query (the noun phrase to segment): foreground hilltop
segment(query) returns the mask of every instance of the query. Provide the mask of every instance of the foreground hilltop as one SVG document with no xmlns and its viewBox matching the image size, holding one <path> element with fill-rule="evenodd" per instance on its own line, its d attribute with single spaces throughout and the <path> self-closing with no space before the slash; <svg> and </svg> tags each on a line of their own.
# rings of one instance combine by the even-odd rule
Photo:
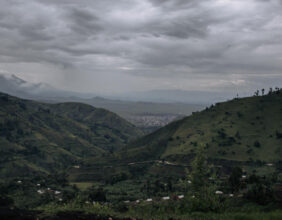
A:
<svg viewBox="0 0 282 220">
<path fill-rule="evenodd" d="M 113 113 L 103 109 L 99 109 L 85 104 L 75 103 L 53 104 L 46 104 L 17 98 L 6 94 L 0 93 L 0 150 L 1 154 L 0 165 L 0 177 L 16 177 L 28 175 L 35 173 L 47 173 L 51 171 L 59 171 L 72 165 L 78 164 L 85 159 L 100 157 L 116 150 L 122 147 L 130 141 L 143 134 L 141 131 L 131 124 Z"/>
<path fill-rule="evenodd" d="M 160 160 L 172 165 L 189 165 L 195 153 L 196 148 L 201 145 L 206 148 L 209 160 L 213 163 L 228 166 L 232 166 L 236 165 L 245 166 L 257 165 L 270 167 L 281 166 L 282 150 L 282 91 L 277 89 L 276 91 L 263 96 L 257 96 L 245 98 L 236 98 L 228 102 L 218 103 L 214 106 L 207 108 L 203 111 L 194 113 L 193 115 L 172 123 L 147 136 L 141 138 L 129 145 L 116 155 L 129 162 L 154 161 Z"/>
</svg>

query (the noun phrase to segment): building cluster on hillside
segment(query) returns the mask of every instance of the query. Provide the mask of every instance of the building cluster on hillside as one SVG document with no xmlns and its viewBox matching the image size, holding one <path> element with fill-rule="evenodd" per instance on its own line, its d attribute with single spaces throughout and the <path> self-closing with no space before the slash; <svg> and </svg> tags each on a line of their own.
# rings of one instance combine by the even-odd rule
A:
<svg viewBox="0 0 282 220">
<path fill-rule="evenodd" d="M 62 201 L 63 201 L 62 197 L 62 193 L 61 191 L 52 189 L 48 187 L 45 189 L 42 188 L 40 183 L 38 183 L 34 185 L 38 188 L 41 188 L 36 191 L 39 195 L 47 194 L 46 193 L 54 195 L 57 200 Z M 22 184 L 23 182 L 22 180 L 18 180 L 17 182 L 18 184 Z"/>
<path fill-rule="evenodd" d="M 184 195 L 176 195 L 172 196 L 167 196 L 159 198 L 148 198 L 144 200 L 140 199 L 139 199 L 135 201 L 131 201 L 127 200 L 123 202 L 125 203 L 140 203 L 141 201 L 148 202 L 158 201 L 162 200 L 164 201 L 171 200 L 175 200 L 184 199 Z"/>
<path fill-rule="evenodd" d="M 143 200 L 139 199 L 135 201 L 131 201 L 127 200 L 123 202 L 125 203 L 140 203 L 142 201 L 146 202 L 161 201 L 165 201 L 172 200 L 174 201 L 183 199 L 186 197 L 183 195 L 174 195 L 172 196 L 166 196 L 159 198 L 150 198 Z M 215 192 L 216 195 L 220 195 L 224 196 L 222 195 L 229 197 L 234 197 L 234 194 L 230 194 L 226 195 L 221 191 L 218 190 L 216 191 Z M 192 198 L 195 198 L 195 196 L 192 196 Z"/>
<path fill-rule="evenodd" d="M 173 121 L 181 118 L 181 115 L 169 114 L 162 114 L 158 115 L 154 114 L 148 115 L 149 114 L 145 114 L 143 115 L 136 115 L 128 117 L 128 120 L 132 123 L 138 127 L 161 127 L 166 125 Z"/>
</svg>

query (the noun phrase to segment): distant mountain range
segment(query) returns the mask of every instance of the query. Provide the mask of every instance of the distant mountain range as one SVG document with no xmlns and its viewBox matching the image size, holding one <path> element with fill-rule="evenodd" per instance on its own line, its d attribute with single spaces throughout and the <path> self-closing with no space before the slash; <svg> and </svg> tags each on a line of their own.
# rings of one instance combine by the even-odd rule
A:
<svg viewBox="0 0 282 220">
<path fill-rule="evenodd" d="M 40 83 L 36 84 L 27 82 L 14 75 L 0 75 L 0 91 L 19 97 L 29 99 L 36 100 L 48 103 L 77 102 L 88 104 L 92 106 L 109 110 L 123 117 L 132 123 L 149 131 L 156 129 L 180 117 L 192 114 L 194 112 L 202 109 L 206 106 L 202 104 L 190 104 L 179 102 L 175 102 L 171 99 L 169 103 L 162 102 L 152 95 L 153 99 L 157 101 L 152 103 L 149 99 L 147 102 L 137 100 L 146 100 L 145 96 L 134 99 L 132 96 L 132 101 L 124 97 L 115 97 L 118 99 L 112 99 L 113 97 L 106 98 L 94 95 L 60 90 L 54 88 L 48 84 Z M 183 95 L 178 97 L 180 101 Z M 148 93 L 146 96 L 150 96 Z"/>
<path fill-rule="evenodd" d="M 14 75 L 6 75 L 0 74 L 0 91 L 20 97 L 24 98 L 43 99 L 50 99 L 52 100 L 58 98 L 70 98 L 74 99 L 75 98 L 90 99 L 94 97 L 99 101 L 98 99 L 115 101 L 138 102 L 168 103 L 179 103 L 188 104 L 205 105 L 234 98 L 237 94 L 230 92 L 206 91 L 196 91 L 174 90 L 155 90 L 139 92 L 132 92 L 124 94 L 120 94 L 109 96 L 102 96 L 95 94 L 91 94 L 68 91 L 57 89 L 45 83 L 31 83 L 24 80 Z"/>
<path fill-rule="evenodd" d="M 234 98 L 237 94 L 230 92 L 207 91 L 196 91 L 174 90 L 150 90 L 152 91 L 138 92 L 134 92 L 129 95 L 124 95 L 128 101 L 129 100 L 141 100 L 149 102 L 170 103 L 184 103 L 205 105 L 223 101 Z"/>
<path fill-rule="evenodd" d="M 20 78 L 15 75 L 0 74 L 0 91 L 9 94 L 19 97 L 23 98 L 38 99 L 43 98 L 45 99 L 49 97 L 68 97 L 72 96 L 85 97 L 91 97 L 91 95 L 87 94 L 61 90 L 57 89 L 46 83 L 34 83 L 28 82 Z"/>
</svg>

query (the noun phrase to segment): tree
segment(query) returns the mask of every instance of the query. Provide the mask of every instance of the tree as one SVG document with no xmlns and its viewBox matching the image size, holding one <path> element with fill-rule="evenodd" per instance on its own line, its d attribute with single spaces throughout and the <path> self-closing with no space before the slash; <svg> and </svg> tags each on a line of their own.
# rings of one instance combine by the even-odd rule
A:
<svg viewBox="0 0 282 220">
<path fill-rule="evenodd" d="M 261 146 L 260 142 L 256 140 L 254 143 L 254 146 L 257 148 L 261 147 Z"/>
<path fill-rule="evenodd" d="M 0 207 L 7 207 L 13 205 L 14 203 L 13 199 L 11 199 L 11 198 L 4 195 L 0 195 Z"/>
<path fill-rule="evenodd" d="M 199 147 L 195 158 L 193 162 L 192 163 L 192 169 L 191 176 L 193 191 L 198 194 L 199 193 L 200 193 L 205 189 L 203 188 L 207 187 L 208 177 L 209 170 L 207 162 L 207 158 L 203 147 Z"/>
<path fill-rule="evenodd" d="M 248 190 L 244 195 L 245 198 L 253 202 L 257 203 L 261 205 L 266 205 L 274 201 L 274 193 L 272 187 L 271 187 L 264 183 L 256 183 L 251 185 L 250 185 Z"/>
<path fill-rule="evenodd" d="M 173 187 L 171 178 L 168 179 L 167 188 L 169 192 L 172 192 L 173 191 Z"/>
<path fill-rule="evenodd" d="M 281 139 L 282 137 L 282 133 L 281 133 L 278 131 L 276 131 L 276 135 L 277 139 Z"/>
<path fill-rule="evenodd" d="M 262 97 L 264 95 L 265 89 L 263 89 L 265 88 L 261 89 Z"/>
<path fill-rule="evenodd" d="M 220 202 L 220 198 L 215 195 L 216 187 L 209 182 L 210 173 L 210 169 L 208 165 L 206 152 L 203 145 L 200 145 L 198 149 L 197 153 L 192 163 L 192 169 L 191 173 L 190 178 L 192 182 L 192 190 L 193 196 L 187 196 L 188 199 L 191 198 L 188 202 L 190 207 L 190 211 L 199 211 L 204 212 L 213 211 L 217 211 L 221 209 L 223 204 Z"/>
<path fill-rule="evenodd" d="M 241 178 L 243 173 L 242 169 L 238 167 L 234 167 L 234 169 L 233 167 L 230 175 L 228 181 L 231 187 L 232 191 L 233 192 L 237 192 L 240 188 L 241 182 Z"/>
<path fill-rule="evenodd" d="M 273 90 L 270 86 L 269 91 L 268 93 L 269 95 L 273 93 Z"/>
<path fill-rule="evenodd" d="M 95 188 L 94 186 L 89 189 L 88 199 L 92 201 L 103 202 L 107 201 L 106 200 L 106 194 L 103 188 L 102 187 L 98 188 Z"/>
<path fill-rule="evenodd" d="M 237 131 L 235 135 L 236 138 L 241 139 L 241 137 L 239 131 Z"/>
</svg>

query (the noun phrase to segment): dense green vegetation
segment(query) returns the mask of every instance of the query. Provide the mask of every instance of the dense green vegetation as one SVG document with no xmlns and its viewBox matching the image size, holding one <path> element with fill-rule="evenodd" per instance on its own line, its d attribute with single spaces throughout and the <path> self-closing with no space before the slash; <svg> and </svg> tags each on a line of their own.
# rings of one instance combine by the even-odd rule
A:
<svg viewBox="0 0 282 220">
<path fill-rule="evenodd" d="M 83 219 L 129 219 L 133 217 L 139 219 L 282 219 L 282 193 L 282 153 L 282 92 L 278 89 L 266 95 L 233 100 L 215 105 L 182 120 L 173 123 L 151 134 L 129 142 L 141 134 L 139 130 L 111 113 L 82 104 L 73 103 L 50 105 L 21 100 L 5 95 L 1 95 L 0 129 L 1 133 L 1 160 L 0 205 L 9 210 L 15 207 L 32 210 L 40 219 L 67 219 L 71 216 Z M 22 150 L 33 152 L 22 153 Z M 34 118 L 30 122 L 29 117 Z"/>
<path fill-rule="evenodd" d="M 54 175 L 42 177 L 25 178 L 21 181 L 14 180 L 0 185 L 0 195 L 1 201 L 0 206 L 9 207 L 13 207 L 13 198 L 17 207 L 28 209 L 32 208 L 36 216 L 42 219 L 66 219 L 70 218 L 77 219 L 109 219 L 109 217 L 114 217 L 114 219 L 132 219 L 133 216 L 139 219 L 280 219 L 282 216 L 281 208 L 282 200 L 282 185 L 276 185 L 279 181 L 277 174 L 273 174 L 266 176 L 260 176 L 253 174 L 244 179 L 241 175 L 243 171 L 238 167 L 234 167 L 231 173 L 227 179 L 221 179 L 215 176 L 213 168 L 207 162 L 206 151 L 200 146 L 193 161 L 191 170 L 182 183 L 182 190 L 183 196 L 179 196 L 180 185 L 171 182 L 171 185 L 163 185 L 163 182 L 157 179 L 152 185 L 142 189 L 144 195 L 148 196 L 153 199 L 132 199 L 124 202 L 125 197 L 116 199 L 110 196 L 114 191 L 123 191 L 125 196 L 128 189 L 123 190 L 121 185 L 113 184 L 115 189 L 108 188 L 101 185 L 94 185 L 91 187 L 80 191 L 75 185 L 70 185 L 64 175 Z M 163 198 L 162 195 L 168 195 Z M 137 188 L 134 192 L 138 192 Z"/>
<path fill-rule="evenodd" d="M 240 99 L 236 98 L 230 101 L 213 105 L 205 110 L 200 112 L 196 112 L 191 116 L 179 121 L 173 123 L 147 136 L 141 138 L 127 146 L 123 151 L 116 155 L 124 157 L 130 162 L 134 162 L 148 160 L 164 160 L 179 165 L 189 165 L 189 161 L 193 158 L 195 151 L 199 145 L 204 145 L 207 150 L 208 159 L 212 163 L 218 165 L 224 165 L 225 168 L 236 166 L 241 166 L 245 168 L 249 171 L 265 172 L 274 171 L 275 167 L 281 170 L 282 146 L 282 92 L 277 89 L 276 92 L 272 92 L 267 95 L 244 98 Z"/>
<path fill-rule="evenodd" d="M 133 139 L 143 134 L 137 128 L 113 113 L 84 104 L 74 103 L 54 104 L 54 105 L 19 99 L 5 94 L 0 94 L 0 164 L 1 168 L 0 173 L 0 177 L 4 178 L 13 177 L 20 177 L 28 175 L 40 174 L 61 171 L 70 167 L 79 165 L 88 158 L 100 158 L 120 148 Z"/>
</svg>

